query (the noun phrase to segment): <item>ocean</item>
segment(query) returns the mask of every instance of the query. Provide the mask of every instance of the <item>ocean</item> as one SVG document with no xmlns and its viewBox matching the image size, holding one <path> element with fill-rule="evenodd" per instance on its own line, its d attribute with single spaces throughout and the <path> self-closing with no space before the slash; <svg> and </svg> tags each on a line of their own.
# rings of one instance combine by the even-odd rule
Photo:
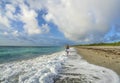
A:
<svg viewBox="0 0 120 83">
<path fill-rule="evenodd" d="M 56 46 L 1 46 L 0 49 L 0 64 L 3 63 L 14 61 L 22 60 L 25 59 L 29 59 L 37 57 L 44 55 L 49 55 L 56 52 L 60 51 L 64 49 L 64 47 Z"/>
<path fill-rule="evenodd" d="M 69 68 L 67 71 L 69 73 L 75 73 L 79 74 L 79 73 L 85 77 L 80 79 L 82 80 L 83 79 L 86 81 L 83 83 L 120 83 L 120 81 L 118 75 L 113 71 L 109 69 L 91 64 L 81 58 L 80 55 L 79 56 L 74 48 L 69 49 L 70 53 L 71 56 L 66 56 L 66 51 L 65 53 L 64 47 L 53 47 L 49 46 L 51 47 L 0 47 L 0 83 L 54 83 L 54 80 L 64 68 Z M 70 68 L 69 67 L 70 65 Z"/>
<path fill-rule="evenodd" d="M 10 46 L 8 47 L 0 47 L 0 83 L 53 83 L 53 78 L 57 75 L 59 70 L 62 68 L 62 64 L 65 60 L 66 59 L 65 54 L 64 47 L 55 46 L 51 46 L 33 47 L 22 47 Z"/>
</svg>

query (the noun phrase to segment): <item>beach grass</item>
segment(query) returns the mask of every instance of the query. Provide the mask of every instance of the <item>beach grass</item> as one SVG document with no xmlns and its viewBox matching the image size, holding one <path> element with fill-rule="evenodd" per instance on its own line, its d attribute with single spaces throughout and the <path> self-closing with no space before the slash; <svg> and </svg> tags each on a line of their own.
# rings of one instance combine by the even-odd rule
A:
<svg viewBox="0 0 120 83">
<path fill-rule="evenodd" d="M 77 46 L 120 46 L 120 42 L 114 42 L 110 43 L 96 43 L 88 44 L 84 44 L 74 45 Z"/>
</svg>

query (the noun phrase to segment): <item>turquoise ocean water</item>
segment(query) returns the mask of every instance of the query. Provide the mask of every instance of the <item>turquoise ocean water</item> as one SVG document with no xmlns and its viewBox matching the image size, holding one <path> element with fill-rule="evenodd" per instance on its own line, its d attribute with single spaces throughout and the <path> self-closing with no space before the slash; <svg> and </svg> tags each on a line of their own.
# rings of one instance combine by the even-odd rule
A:
<svg viewBox="0 0 120 83">
<path fill-rule="evenodd" d="M 63 47 L 55 46 L 39 46 L 41 47 L 35 46 L 37 47 L 33 46 L 35 47 L 25 46 L 0 46 L 0 64 L 3 63 L 14 61 L 20 60 L 33 58 L 44 55 L 48 55 L 62 50 L 65 49 Z"/>
</svg>

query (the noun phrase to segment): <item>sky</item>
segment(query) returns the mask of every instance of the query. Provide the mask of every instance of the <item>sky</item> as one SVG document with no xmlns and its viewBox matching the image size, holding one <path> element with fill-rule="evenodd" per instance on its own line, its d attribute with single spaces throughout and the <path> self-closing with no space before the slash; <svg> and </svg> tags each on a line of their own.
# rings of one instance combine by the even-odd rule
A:
<svg viewBox="0 0 120 83">
<path fill-rule="evenodd" d="M 91 43 L 108 42 L 113 42 L 120 41 L 120 8 L 119 3 L 120 5 L 120 0 L 70 0 L 0 0 L 0 45 L 25 45 L 30 46 L 28 45 L 42 46 L 47 45 L 45 46 L 52 45 L 56 45 L 75 44 L 87 44 Z"/>
</svg>

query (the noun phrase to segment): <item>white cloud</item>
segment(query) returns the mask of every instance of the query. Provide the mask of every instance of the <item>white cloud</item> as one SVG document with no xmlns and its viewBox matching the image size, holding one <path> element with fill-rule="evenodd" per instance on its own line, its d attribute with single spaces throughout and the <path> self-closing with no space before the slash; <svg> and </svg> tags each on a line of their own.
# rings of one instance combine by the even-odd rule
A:
<svg viewBox="0 0 120 83">
<path fill-rule="evenodd" d="M 3 35 L 6 35 L 4 36 L 8 35 L 8 32 L 4 32 Z"/>
<path fill-rule="evenodd" d="M 47 33 L 48 33 L 50 29 L 49 28 L 48 24 L 42 24 L 41 28 L 42 32 Z"/>
<path fill-rule="evenodd" d="M 46 0 L 26 0 L 26 1 L 30 6 L 30 8 L 37 10 L 41 10 L 44 6 L 46 4 Z"/>
<path fill-rule="evenodd" d="M 25 4 L 21 4 L 20 6 L 21 12 L 21 14 L 19 14 L 19 19 L 24 23 L 25 23 L 23 27 L 26 33 L 30 34 L 28 35 L 40 34 L 49 32 L 49 28 L 47 24 L 42 24 L 42 26 L 39 26 L 38 21 L 36 18 L 37 18 L 38 14 L 35 10 L 30 8 Z M 40 18 L 39 20 L 41 20 Z"/>
<path fill-rule="evenodd" d="M 10 23 L 9 19 L 5 16 L 2 16 L 0 13 L 0 24 L 4 25 L 6 27 L 10 27 Z"/>
<path fill-rule="evenodd" d="M 23 24 L 24 32 L 27 33 L 29 35 L 40 34 L 49 32 L 49 28 L 47 24 L 42 24 L 42 25 L 41 27 L 38 23 L 38 20 L 36 19 L 38 15 L 38 12 L 37 14 L 36 9 L 37 7 L 34 8 L 34 4 L 33 7 L 31 3 L 30 5 L 30 3 L 34 1 L 30 0 L 29 0 L 30 8 L 27 4 L 25 4 L 24 0 L 12 0 L 10 1 L 6 1 L 4 2 L 9 2 L 12 4 L 5 4 L 5 9 L 4 14 L 3 11 L 3 10 L 0 9 L 0 11 L 2 11 L 2 13 L 0 13 L 0 23 L 3 24 L 3 25 L 13 29 L 14 28 L 18 28 L 16 27 L 12 27 L 10 23 L 11 23 L 12 20 L 17 21 L 17 20 L 21 21 L 24 25 Z M 15 13 L 16 11 L 16 7 L 20 7 L 20 13 L 17 12 L 17 14 Z M 1 14 L 3 13 L 3 17 Z M 36 4 L 35 6 L 37 6 Z M 39 9 L 41 9 L 40 7 Z"/>
<path fill-rule="evenodd" d="M 36 18 L 37 17 L 37 13 L 33 10 L 28 8 L 28 6 L 24 4 L 21 4 L 20 6 L 21 10 L 21 14 L 19 16 L 20 20 L 24 23 L 26 24 L 23 26 L 23 27 L 26 33 L 30 34 L 28 35 L 36 34 L 40 34 L 41 32 L 40 28 L 38 24 L 38 22 Z"/>
<path fill-rule="evenodd" d="M 53 21 L 58 27 L 61 32 L 63 32 L 66 37 L 72 40 L 78 40 L 90 42 L 91 41 L 98 41 L 102 40 L 105 35 L 109 30 L 110 23 L 116 19 L 119 9 L 119 5 L 120 1 L 116 0 L 96 0 L 98 1 L 94 0 L 51 0 L 53 1 L 49 1 L 46 5 L 47 10 L 48 8 L 48 13 L 45 18 L 46 18 L 47 21 Z M 55 2 L 58 1 L 59 1 L 59 3 Z"/>
<path fill-rule="evenodd" d="M 0 11 L 0 24 L 1 24 L 7 27 L 11 27 L 10 22 L 12 21 L 9 19 L 15 20 L 19 20 L 24 24 L 23 26 L 24 32 L 30 35 L 39 34 L 41 34 L 49 32 L 49 27 L 47 24 L 43 24 L 40 26 L 37 19 L 38 13 L 37 11 L 39 11 L 42 9 L 46 9 L 48 14 L 44 15 L 44 19 L 49 22 L 52 22 L 58 26 L 59 31 L 61 31 L 65 36 L 68 39 L 80 42 L 96 42 L 101 41 L 103 40 L 105 35 L 110 31 L 110 27 L 116 20 L 120 19 L 120 12 L 119 8 L 120 1 L 118 0 L 76 0 L 5 0 L 8 1 L 12 4 L 7 4 L 5 7 L 5 11 L 6 9 L 4 16 Z M 14 14 L 16 7 L 16 6 L 20 7 L 20 13 Z M 18 32 L 13 32 L 15 31 L 14 29 L 11 33 L 16 33 L 14 34 L 20 33 Z M 27 3 L 27 4 L 25 3 L 26 1 Z M 118 29 L 117 27 L 116 30 Z M 0 10 L 1 12 L 1 8 Z"/>
<path fill-rule="evenodd" d="M 11 11 L 13 14 L 15 11 L 15 7 L 13 5 L 7 4 L 6 6 L 6 10 L 9 11 Z"/>
<path fill-rule="evenodd" d="M 7 4 L 5 8 L 6 9 L 6 13 L 5 13 L 7 18 L 9 18 L 15 20 L 16 15 L 14 15 L 16 9 L 13 5 Z"/>
<path fill-rule="evenodd" d="M 16 30 L 12 32 L 12 35 L 16 37 L 17 36 L 19 36 L 19 34 L 17 30 Z"/>
</svg>

